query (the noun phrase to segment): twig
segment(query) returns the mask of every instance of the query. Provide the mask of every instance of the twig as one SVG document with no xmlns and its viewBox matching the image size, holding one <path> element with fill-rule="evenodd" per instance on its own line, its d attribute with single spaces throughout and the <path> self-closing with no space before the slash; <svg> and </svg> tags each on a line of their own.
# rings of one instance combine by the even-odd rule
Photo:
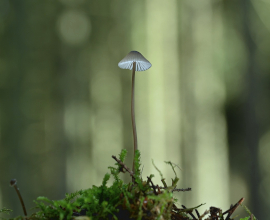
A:
<svg viewBox="0 0 270 220">
<path fill-rule="evenodd" d="M 174 188 L 171 192 L 177 191 L 177 192 L 181 191 L 185 192 L 186 191 L 191 191 L 191 188 L 185 188 L 187 189 L 181 188 L 183 189 L 178 189 Z M 166 189 L 169 187 L 160 187 L 160 189 Z"/>
<path fill-rule="evenodd" d="M 153 190 L 155 195 L 158 195 L 157 191 L 156 193 L 156 188 L 151 179 L 152 178 L 147 177 L 149 182 L 151 183 Z"/>
<path fill-rule="evenodd" d="M 122 161 L 117 158 L 115 158 L 117 157 L 113 155 L 112 158 L 116 160 L 118 164 L 119 163 L 120 164 L 122 168 L 126 170 L 128 172 L 129 172 L 133 179 L 135 179 L 134 173 L 131 171 L 130 170 Z"/>
<path fill-rule="evenodd" d="M 223 213 L 223 215 L 227 214 L 228 212 L 228 214 L 225 220 L 229 220 L 230 218 L 230 217 L 240 204 L 242 204 L 242 203 L 244 200 L 244 198 L 241 198 L 237 203 L 228 210 Z"/>
<path fill-rule="evenodd" d="M 188 214 L 191 215 L 192 218 L 195 219 L 197 218 L 192 214 L 192 211 L 187 211 Z M 182 206 L 184 209 L 188 209 L 183 205 Z"/>
<path fill-rule="evenodd" d="M 157 184 L 156 187 L 158 190 L 158 194 L 161 194 L 161 191 L 159 186 Z"/>
<path fill-rule="evenodd" d="M 187 189 L 181 188 L 183 189 L 173 189 L 172 192 L 177 191 L 177 192 L 181 191 L 185 192 L 186 191 L 191 191 L 191 188 L 185 188 Z"/>
<path fill-rule="evenodd" d="M 196 215 L 197 213 L 198 218 L 200 218 L 200 215 L 197 209 L 195 209 Z"/>
<path fill-rule="evenodd" d="M 199 220 L 203 220 L 201 219 L 204 217 L 208 214 L 209 214 L 209 212 L 211 211 L 207 210 L 200 216 Z"/>
</svg>

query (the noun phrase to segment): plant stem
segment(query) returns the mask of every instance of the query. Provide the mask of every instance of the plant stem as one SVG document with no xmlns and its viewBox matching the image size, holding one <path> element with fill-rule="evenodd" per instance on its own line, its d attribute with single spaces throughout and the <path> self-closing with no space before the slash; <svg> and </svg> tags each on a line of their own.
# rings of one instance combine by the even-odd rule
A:
<svg viewBox="0 0 270 220">
<path fill-rule="evenodd" d="M 27 216 L 27 213 L 24 202 L 21 195 L 18 187 L 17 186 L 17 181 L 16 179 L 13 179 L 10 181 L 10 185 L 15 188 L 15 190 L 18 196 L 22 206 L 23 210 L 25 216 Z"/>
<path fill-rule="evenodd" d="M 133 164 L 133 168 L 132 170 L 134 174 L 135 172 L 135 166 L 134 168 L 135 164 L 134 164 L 135 162 L 135 151 L 138 149 L 137 144 L 137 135 L 136 128 L 135 115 L 135 111 L 134 107 L 135 103 L 134 99 L 135 83 L 135 76 L 136 62 L 133 62 L 132 79 L 132 86 L 131 103 L 131 111 L 132 123 L 133 133 L 134 147 L 134 151 Z"/>
<path fill-rule="evenodd" d="M 27 216 L 27 213 L 24 202 L 18 188 L 17 187 L 16 185 L 15 188 L 15 189 L 17 193 L 21 203 L 23 210 L 25 216 Z"/>
</svg>

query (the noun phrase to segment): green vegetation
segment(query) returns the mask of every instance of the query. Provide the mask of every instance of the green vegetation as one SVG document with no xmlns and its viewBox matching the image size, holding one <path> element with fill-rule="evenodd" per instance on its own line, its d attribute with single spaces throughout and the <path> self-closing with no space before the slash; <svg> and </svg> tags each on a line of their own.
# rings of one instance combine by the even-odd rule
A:
<svg viewBox="0 0 270 220">
<path fill-rule="evenodd" d="M 109 167 L 110 173 L 106 173 L 103 179 L 101 186 L 97 186 L 84 190 L 80 190 L 74 193 L 67 194 L 63 200 L 53 201 L 45 197 L 38 197 L 35 203 L 38 211 L 27 217 L 18 216 L 13 220 L 20 219 L 27 219 L 31 220 L 42 219 L 58 220 L 71 219 L 78 220 L 119 219 L 128 220 L 126 219 L 150 220 L 155 219 L 166 220 L 170 219 L 174 220 L 204 219 L 203 217 L 210 220 L 212 219 L 225 220 L 224 216 L 227 214 L 226 220 L 231 215 L 238 206 L 242 203 L 242 199 L 227 211 L 223 213 L 221 209 L 210 207 L 210 210 L 200 215 L 197 209 L 201 205 L 191 208 L 186 208 L 185 206 L 181 209 L 175 205 L 176 200 L 173 196 L 173 192 L 178 191 L 189 191 L 192 189 L 176 189 L 178 179 L 175 169 L 176 165 L 170 162 L 164 162 L 171 166 L 175 174 L 171 186 L 168 186 L 160 170 L 153 164 L 158 171 L 162 179 L 163 187 L 153 184 L 152 178 L 155 176 L 152 174 L 144 181 L 141 176 L 140 152 L 136 149 L 135 156 L 135 173 L 131 172 L 124 162 L 127 152 L 124 148 L 121 152 L 118 160 L 115 156 L 111 156 L 116 160 L 115 167 Z M 128 172 L 134 181 L 127 184 L 122 181 L 119 177 L 119 172 Z M 8 214 L 12 210 L 4 208 L 0 210 L 0 213 Z M 115 180 L 111 186 L 107 186 L 107 182 L 112 176 Z M 251 217 L 252 213 L 244 206 Z M 239 220 L 248 220 L 250 217 L 246 217 Z M 197 218 L 193 213 L 194 210 L 196 212 Z M 253 215 L 254 220 L 256 219 Z"/>
<path fill-rule="evenodd" d="M 0 209 L 0 213 L 3 214 L 10 214 L 8 213 L 13 211 L 10 209 L 2 208 L 4 209 Z"/>
<path fill-rule="evenodd" d="M 135 184 L 132 183 L 126 184 L 119 178 L 119 173 L 124 171 L 126 168 L 117 162 L 115 167 L 109 167 L 111 174 L 105 174 L 101 187 L 94 186 L 90 189 L 82 190 L 71 194 L 67 194 L 65 199 L 57 201 L 52 201 L 44 197 L 39 197 L 35 203 L 40 211 L 33 214 L 30 218 L 37 219 L 70 219 L 76 215 L 84 214 L 92 219 L 128 219 L 130 214 L 131 218 L 140 219 L 155 219 L 157 218 L 170 219 L 173 205 L 176 200 L 173 197 L 172 190 L 166 189 L 159 193 L 151 186 L 152 180 L 151 180 L 154 175 L 150 175 L 147 181 L 143 181 L 141 177 L 140 162 L 140 153 L 137 149 L 135 156 L 135 174 L 131 177 L 135 179 Z M 127 151 L 123 149 L 119 157 L 123 164 Z M 111 176 L 115 179 L 113 183 L 110 187 L 106 185 Z M 178 180 L 177 176 L 173 181 L 173 188 Z M 186 216 L 183 210 L 181 210 L 182 216 Z"/>
</svg>

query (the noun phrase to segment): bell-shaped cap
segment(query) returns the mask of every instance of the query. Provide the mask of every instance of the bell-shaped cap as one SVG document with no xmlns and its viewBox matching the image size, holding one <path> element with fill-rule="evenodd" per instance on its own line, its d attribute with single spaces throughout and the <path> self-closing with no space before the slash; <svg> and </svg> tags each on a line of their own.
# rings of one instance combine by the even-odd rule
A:
<svg viewBox="0 0 270 220">
<path fill-rule="evenodd" d="M 10 182 L 10 186 L 12 187 L 17 184 L 17 180 L 16 179 L 12 179 Z"/>
<path fill-rule="evenodd" d="M 140 53 L 137 51 L 132 51 L 124 57 L 118 64 L 119 67 L 123 69 L 128 69 L 132 70 L 133 68 L 133 63 L 136 62 L 136 67 L 135 71 L 144 71 L 148 69 L 152 66 L 150 62 Z"/>
</svg>

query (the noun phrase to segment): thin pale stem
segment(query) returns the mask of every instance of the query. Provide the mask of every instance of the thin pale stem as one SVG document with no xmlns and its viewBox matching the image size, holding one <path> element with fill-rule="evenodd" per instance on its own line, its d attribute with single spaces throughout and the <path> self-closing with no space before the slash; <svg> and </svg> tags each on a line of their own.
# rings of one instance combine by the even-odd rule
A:
<svg viewBox="0 0 270 220">
<path fill-rule="evenodd" d="M 135 103 L 134 99 L 135 83 L 135 74 L 136 66 L 136 62 L 133 62 L 132 77 L 132 86 L 131 103 L 131 112 L 132 122 L 133 134 L 134 146 L 134 150 L 133 167 L 133 173 L 135 173 L 135 151 L 138 149 L 137 144 L 137 135 L 136 128 L 135 115 L 135 111 L 134 107 Z"/>
<path fill-rule="evenodd" d="M 27 216 L 27 212 L 25 206 L 21 195 L 17 186 L 15 184 L 15 187 L 14 187 L 17 193 L 21 203 L 24 213 L 25 216 Z"/>
</svg>

